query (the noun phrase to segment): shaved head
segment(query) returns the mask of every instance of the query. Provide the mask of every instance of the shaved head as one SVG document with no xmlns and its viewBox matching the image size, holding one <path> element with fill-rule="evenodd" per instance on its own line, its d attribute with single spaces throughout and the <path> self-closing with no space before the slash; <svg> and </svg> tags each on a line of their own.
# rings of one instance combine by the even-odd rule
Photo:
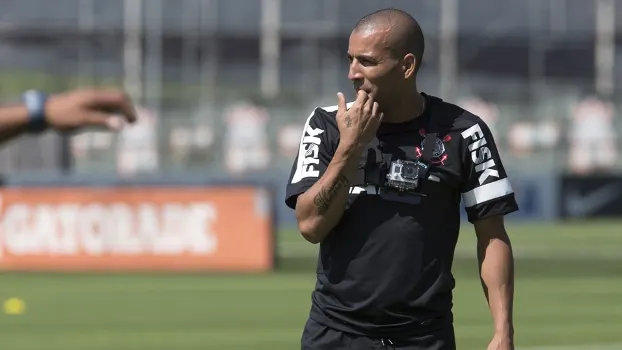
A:
<svg viewBox="0 0 622 350">
<path fill-rule="evenodd" d="M 369 31 L 389 31 L 386 44 L 393 54 L 398 58 L 400 58 L 409 53 L 413 54 L 416 59 L 416 70 L 418 70 L 421 64 L 425 46 L 423 33 L 417 21 L 409 14 L 401 10 L 389 8 L 377 11 L 367 15 L 359 20 L 354 28 L 353 32 Z"/>
</svg>

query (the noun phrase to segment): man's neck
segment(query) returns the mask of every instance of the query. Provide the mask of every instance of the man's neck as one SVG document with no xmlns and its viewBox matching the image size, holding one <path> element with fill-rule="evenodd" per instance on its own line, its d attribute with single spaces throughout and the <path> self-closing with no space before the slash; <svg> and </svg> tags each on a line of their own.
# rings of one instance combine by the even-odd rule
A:
<svg viewBox="0 0 622 350">
<path fill-rule="evenodd" d="M 409 121 L 417 118 L 422 115 L 426 107 L 425 104 L 425 98 L 416 90 L 408 97 L 404 97 L 398 100 L 399 102 L 392 105 L 395 107 L 387 109 L 384 113 L 385 115 L 383 121 L 389 123 L 400 123 Z"/>
</svg>

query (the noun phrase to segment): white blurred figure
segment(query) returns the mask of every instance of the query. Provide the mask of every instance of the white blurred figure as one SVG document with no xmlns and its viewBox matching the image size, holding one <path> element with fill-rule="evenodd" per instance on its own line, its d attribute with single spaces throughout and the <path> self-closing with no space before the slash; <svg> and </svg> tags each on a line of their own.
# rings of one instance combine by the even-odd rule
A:
<svg viewBox="0 0 622 350">
<path fill-rule="evenodd" d="M 541 149 L 551 149 L 555 147 L 559 144 L 561 137 L 561 131 L 559 125 L 555 121 L 551 120 L 544 120 L 539 123 L 536 130 L 537 142 Z"/>
<path fill-rule="evenodd" d="M 71 136 L 70 145 L 72 153 L 73 158 L 80 161 L 87 158 L 92 147 L 91 143 L 93 135 L 92 137 L 93 132 L 85 132 Z"/>
<path fill-rule="evenodd" d="M 193 140 L 193 144 L 196 149 L 201 152 L 207 152 L 212 146 L 214 142 L 214 135 L 211 127 L 207 125 L 198 125 L 194 127 Z"/>
<path fill-rule="evenodd" d="M 77 171 L 79 171 L 91 169 L 99 164 L 105 164 L 111 156 L 110 151 L 114 145 L 115 135 L 105 131 L 86 131 L 72 136 L 71 135 L 70 144 L 72 155 L 75 160 Z"/>
<path fill-rule="evenodd" d="M 583 174 L 610 169 L 615 166 L 617 159 L 617 150 L 616 146 L 617 138 L 613 124 L 615 113 L 613 105 L 596 97 L 588 97 L 577 104 L 574 108 L 571 115 L 571 123 L 569 133 L 569 166 L 572 171 L 579 174 Z"/>
<path fill-rule="evenodd" d="M 560 131 L 559 127 L 554 121 L 549 120 L 545 120 L 536 123 L 525 121 L 515 122 L 509 129 L 508 134 L 508 142 L 509 148 L 514 156 L 526 157 L 532 154 L 537 150 L 551 149 L 557 146 L 560 140 Z"/>
<path fill-rule="evenodd" d="M 141 173 L 149 173 L 157 171 L 159 167 L 158 134 L 157 115 L 152 111 L 143 107 L 136 107 L 137 119 L 135 123 L 124 129 L 118 134 L 117 151 L 117 168 L 120 175 L 129 176 Z"/>
<path fill-rule="evenodd" d="M 175 164 L 184 164 L 187 158 L 190 151 L 191 143 L 191 132 L 186 127 L 180 126 L 174 126 L 169 135 L 169 145 L 171 153 L 171 158 Z"/>
<path fill-rule="evenodd" d="M 498 121 L 499 117 L 499 110 L 495 104 L 491 102 L 486 101 L 478 96 L 473 96 L 468 98 L 464 99 L 457 104 L 462 108 L 480 117 L 487 125 L 495 138 L 500 138 L 497 134 L 496 125 Z"/>
<path fill-rule="evenodd" d="M 280 156 L 279 159 L 280 161 L 278 165 L 284 169 L 288 169 L 291 165 L 290 159 L 293 159 L 296 155 L 300 146 L 300 136 L 304 129 L 304 125 L 296 124 L 285 124 L 278 129 L 277 142 L 278 152 Z"/>
<path fill-rule="evenodd" d="M 237 174 L 241 175 L 245 174 L 249 171 L 264 170 L 269 166 L 271 158 L 267 128 L 269 117 L 268 113 L 265 109 L 250 102 L 240 102 L 230 107 L 225 113 L 226 130 L 223 144 L 225 154 L 224 161 L 226 169 L 232 174 Z"/>
<path fill-rule="evenodd" d="M 177 125 L 171 129 L 169 136 L 169 145 L 171 160 L 173 165 L 178 168 L 201 166 L 208 166 L 213 157 L 214 134 L 210 126 L 201 124 L 185 126 Z"/>
<path fill-rule="evenodd" d="M 193 166 L 209 166 L 210 162 L 214 160 L 213 146 L 215 141 L 214 138 L 214 133 L 209 125 L 201 124 L 197 124 L 192 127 L 191 138 L 191 150 L 189 160 Z"/>
<path fill-rule="evenodd" d="M 508 133 L 508 143 L 510 151 L 514 156 L 525 157 L 529 155 L 534 151 L 537 140 L 537 135 L 533 123 L 529 122 L 517 122 L 510 127 Z"/>
<path fill-rule="evenodd" d="M 206 150 L 212 146 L 214 141 L 214 136 L 211 128 L 207 125 L 197 125 L 194 130 L 194 143 L 195 147 L 201 150 Z"/>
<path fill-rule="evenodd" d="M 283 126 L 279 129 L 278 136 L 278 145 L 279 153 L 283 156 L 287 158 L 288 160 L 295 157 L 297 153 L 298 149 L 300 145 L 300 135 L 302 134 L 304 127 L 298 124 L 287 124 Z"/>
</svg>

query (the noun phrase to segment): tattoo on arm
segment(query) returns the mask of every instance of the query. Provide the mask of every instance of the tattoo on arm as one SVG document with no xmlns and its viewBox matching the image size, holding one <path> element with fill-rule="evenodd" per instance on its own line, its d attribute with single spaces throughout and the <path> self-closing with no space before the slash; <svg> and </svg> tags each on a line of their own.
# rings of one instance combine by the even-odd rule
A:
<svg viewBox="0 0 622 350">
<path fill-rule="evenodd" d="M 339 174 L 337 179 L 334 185 L 327 189 L 322 187 L 319 192 L 314 199 L 314 203 L 316 206 L 317 212 L 320 216 L 327 212 L 339 191 L 344 187 L 348 186 L 349 182 L 347 178 L 343 174 Z"/>
</svg>

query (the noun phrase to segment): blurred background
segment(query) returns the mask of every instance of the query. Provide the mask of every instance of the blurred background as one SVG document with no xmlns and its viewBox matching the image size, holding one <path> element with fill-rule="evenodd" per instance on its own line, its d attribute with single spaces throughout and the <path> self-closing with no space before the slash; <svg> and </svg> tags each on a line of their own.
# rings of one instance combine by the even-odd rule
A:
<svg viewBox="0 0 622 350">
<path fill-rule="evenodd" d="M 483 118 L 491 127 L 519 200 L 521 211 L 507 217 L 517 259 L 516 348 L 574 350 L 622 349 L 622 126 L 622 0 L 609 0 L 241 0 L 0 0 L 0 101 L 10 104 L 26 89 L 36 88 L 54 92 L 90 85 L 125 87 L 139 107 L 139 123 L 118 134 L 89 131 L 67 137 L 56 134 L 22 138 L 0 150 L 0 172 L 3 181 L 0 244 L 0 293 L 5 313 L 0 316 L 0 349 L 296 349 L 311 301 L 317 247 L 304 242 L 296 231 L 295 218 L 283 202 L 285 186 L 307 116 L 317 106 L 335 105 L 338 90 L 353 98 L 345 55 L 350 31 L 359 18 L 380 8 L 396 7 L 412 14 L 421 23 L 427 43 L 419 78 L 419 89 L 458 104 Z M 460 349 L 484 349 L 491 336 L 492 326 L 477 275 L 472 227 L 466 225 L 456 252 L 456 329 Z"/>
</svg>

